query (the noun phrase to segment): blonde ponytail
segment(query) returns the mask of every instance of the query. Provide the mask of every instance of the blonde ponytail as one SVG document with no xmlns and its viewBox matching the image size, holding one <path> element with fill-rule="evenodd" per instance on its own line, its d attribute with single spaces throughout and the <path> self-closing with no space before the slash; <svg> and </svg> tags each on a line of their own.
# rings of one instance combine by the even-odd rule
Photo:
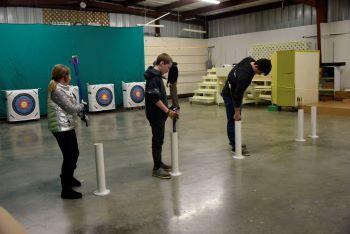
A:
<svg viewBox="0 0 350 234">
<path fill-rule="evenodd" d="M 51 93 L 55 91 L 57 87 L 57 82 L 55 80 L 51 80 L 48 86 L 48 92 Z"/>
</svg>

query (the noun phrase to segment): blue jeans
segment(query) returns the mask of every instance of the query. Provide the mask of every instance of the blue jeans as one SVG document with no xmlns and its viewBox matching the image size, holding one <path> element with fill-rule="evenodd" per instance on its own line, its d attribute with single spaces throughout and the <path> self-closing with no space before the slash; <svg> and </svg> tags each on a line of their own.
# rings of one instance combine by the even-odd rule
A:
<svg viewBox="0 0 350 234">
<path fill-rule="evenodd" d="M 231 96 L 227 97 L 229 96 L 222 95 L 225 105 L 227 117 L 227 134 L 230 144 L 234 150 L 235 146 L 235 130 L 234 111 L 234 107 L 233 103 L 232 98 Z M 241 108 L 242 110 L 242 105 Z"/>
<path fill-rule="evenodd" d="M 234 108 L 232 98 L 224 95 L 222 95 L 225 105 L 227 117 L 227 134 L 230 144 L 232 147 L 233 149 L 235 146 L 235 132 L 234 113 Z"/>
</svg>

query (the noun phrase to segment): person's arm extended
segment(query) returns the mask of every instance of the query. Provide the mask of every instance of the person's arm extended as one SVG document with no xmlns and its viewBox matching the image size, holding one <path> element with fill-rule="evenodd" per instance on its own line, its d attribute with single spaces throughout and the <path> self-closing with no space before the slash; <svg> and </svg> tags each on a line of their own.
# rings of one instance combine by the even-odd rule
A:
<svg viewBox="0 0 350 234">
<path fill-rule="evenodd" d="M 247 82 L 248 77 L 246 77 L 244 73 L 243 74 L 238 76 L 237 79 L 235 89 L 231 91 L 233 101 L 234 111 L 234 119 L 237 121 L 241 120 L 241 108 L 243 100 L 244 93 L 250 83 Z"/>
</svg>

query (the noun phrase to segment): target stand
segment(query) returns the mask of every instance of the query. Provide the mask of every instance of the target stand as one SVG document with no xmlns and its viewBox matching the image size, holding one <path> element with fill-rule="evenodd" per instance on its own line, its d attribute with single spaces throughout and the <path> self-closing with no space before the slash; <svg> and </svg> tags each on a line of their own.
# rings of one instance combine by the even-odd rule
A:
<svg viewBox="0 0 350 234">
<path fill-rule="evenodd" d="M 114 84 L 101 84 L 93 85 L 87 84 L 88 93 L 89 111 L 92 112 L 102 111 L 109 110 L 114 110 L 115 108 L 114 86 Z"/>
<path fill-rule="evenodd" d="M 134 82 L 128 83 L 122 82 L 123 94 L 123 104 L 124 108 L 128 108 L 143 107 L 145 106 L 145 82 Z"/>
<path fill-rule="evenodd" d="M 40 114 L 38 94 L 38 89 L 29 89 L 27 90 L 11 90 L 5 91 L 6 95 L 7 103 L 7 118 L 9 122 L 25 121 L 30 120 L 40 119 Z"/>
</svg>

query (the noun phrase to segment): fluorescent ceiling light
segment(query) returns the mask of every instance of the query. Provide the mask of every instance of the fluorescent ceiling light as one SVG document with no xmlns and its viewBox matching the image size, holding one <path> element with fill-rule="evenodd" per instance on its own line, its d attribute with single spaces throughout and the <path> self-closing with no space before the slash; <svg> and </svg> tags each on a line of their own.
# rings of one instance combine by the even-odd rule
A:
<svg viewBox="0 0 350 234">
<path fill-rule="evenodd" d="M 202 0 L 200 1 L 214 4 L 220 4 L 220 1 L 216 0 Z"/>
<path fill-rule="evenodd" d="M 137 26 L 151 27 L 164 27 L 164 25 L 160 25 L 150 24 L 137 24 Z"/>
<path fill-rule="evenodd" d="M 184 31 L 198 33 L 204 34 L 208 32 L 201 30 L 190 29 L 188 28 L 183 28 L 182 30 Z"/>
</svg>

